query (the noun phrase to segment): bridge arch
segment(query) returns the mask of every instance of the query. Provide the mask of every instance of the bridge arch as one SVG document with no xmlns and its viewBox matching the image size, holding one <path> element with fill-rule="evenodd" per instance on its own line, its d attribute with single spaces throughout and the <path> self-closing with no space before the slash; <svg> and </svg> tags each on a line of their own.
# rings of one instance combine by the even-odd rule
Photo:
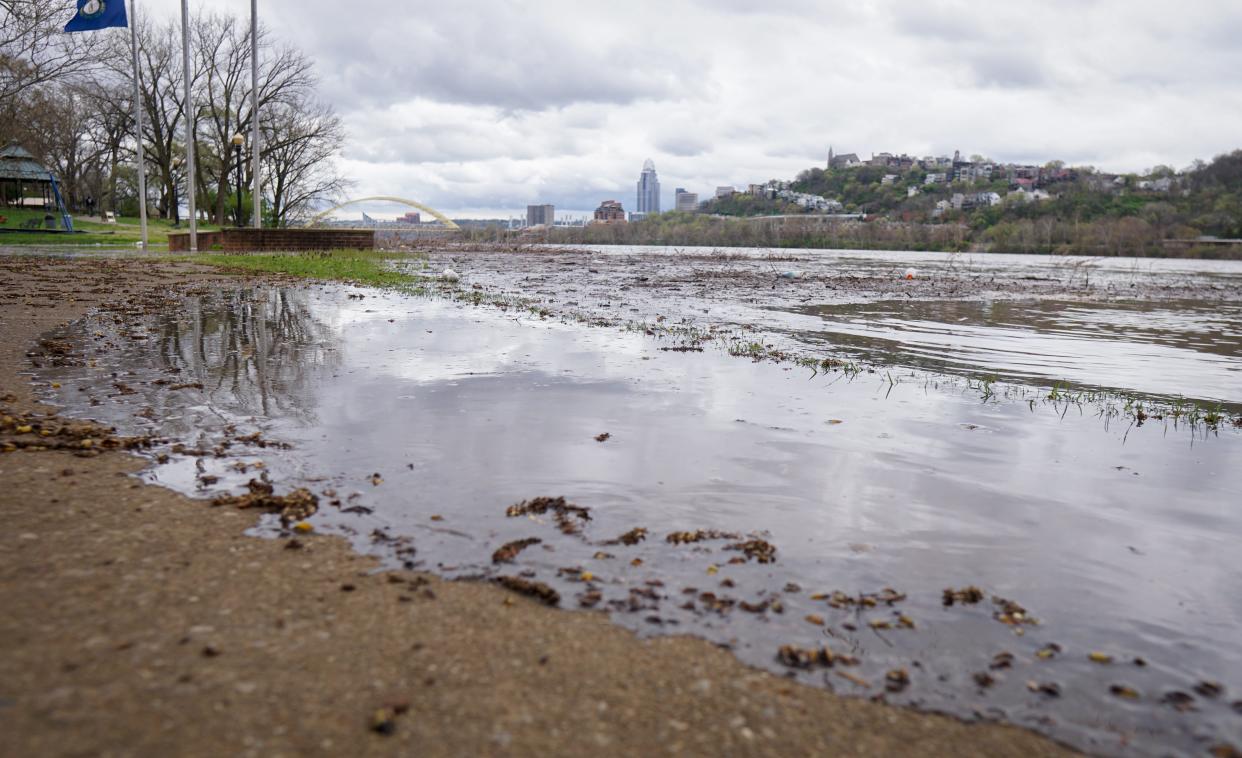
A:
<svg viewBox="0 0 1242 758">
<path fill-rule="evenodd" d="M 448 228 L 454 230 L 461 229 L 456 223 L 438 211 L 422 203 L 409 199 L 392 196 L 371 196 L 369 197 L 357 198 L 348 200 L 313 216 L 306 225 L 311 226 L 332 213 L 347 206 L 370 201 L 383 201 L 392 202 L 409 206 L 426 213 L 432 216 L 441 222 Z"/>
</svg>

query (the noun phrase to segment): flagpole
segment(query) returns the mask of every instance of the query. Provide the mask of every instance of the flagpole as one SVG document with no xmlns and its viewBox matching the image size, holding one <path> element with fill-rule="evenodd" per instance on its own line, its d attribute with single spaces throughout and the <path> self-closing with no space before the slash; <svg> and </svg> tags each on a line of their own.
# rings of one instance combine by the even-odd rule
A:
<svg viewBox="0 0 1242 758">
<path fill-rule="evenodd" d="M 141 232 L 141 248 L 145 253 L 148 249 L 148 228 L 144 149 L 143 144 L 143 125 L 141 111 L 141 90 L 139 80 L 139 61 L 136 37 L 136 28 L 138 23 L 137 0 L 132 0 L 131 7 L 130 29 L 134 87 L 134 114 L 136 134 L 136 149 L 138 173 L 138 189 Z"/>
<path fill-rule="evenodd" d="M 261 213 L 260 178 L 260 133 L 258 103 L 258 55 L 257 32 L 257 0 L 251 0 L 251 67 L 252 93 L 252 206 L 252 226 L 257 229 L 262 227 Z"/>
<path fill-rule="evenodd" d="M 189 222 L 189 252 L 197 252 L 197 221 L 196 206 L 194 124 L 195 111 L 193 105 L 191 86 L 191 61 L 189 43 L 188 0 L 181 0 L 181 10 L 183 49 L 183 75 L 186 128 L 186 150 L 187 194 Z"/>
</svg>

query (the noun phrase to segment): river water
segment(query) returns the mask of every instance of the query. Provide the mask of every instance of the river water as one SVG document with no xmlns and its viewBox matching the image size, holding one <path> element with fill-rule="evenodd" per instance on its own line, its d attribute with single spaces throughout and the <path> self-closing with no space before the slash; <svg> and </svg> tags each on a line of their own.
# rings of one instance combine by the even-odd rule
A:
<svg viewBox="0 0 1242 758">
<path fill-rule="evenodd" d="M 669 337 L 453 300 L 336 286 L 260 287 L 191 295 L 164 313 L 83 319 L 56 335 L 85 349 L 84 366 L 41 369 L 37 378 L 70 413 L 169 438 L 143 477 L 201 497 L 237 491 L 255 475 L 321 494 L 317 530 L 342 534 L 387 561 L 458 577 L 524 576 L 557 589 L 565 608 L 590 603 L 643 634 L 692 633 L 728 646 L 743 660 L 840 692 L 1027 726 L 1100 753 L 1156 755 L 1242 741 L 1242 573 L 1236 552 L 1242 521 L 1242 435 L 1226 418 L 1216 425 L 1110 415 L 1091 402 L 1048 400 L 1052 382 L 1139 393 L 1152 402 L 1196 398 L 1226 408 L 1242 407 L 1236 268 L 1186 273 L 1185 287 L 1227 286 L 1217 301 L 1092 299 L 1061 288 L 1036 297 L 975 293 L 952 300 L 859 295 L 803 302 L 806 293 L 743 300 L 716 279 L 698 299 L 648 291 L 618 294 L 617 277 L 639 278 L 641 266 L 757 268 L 767 288 L 824 283 L 804 260 L 792 281 L 761 274 L 774 260 L 638 262 L 596 251 L 565 259 L 492 265 L 485 257 L 457 259 L 466 280 L 445 294 L 519 290 L 580 308 L 605 301 L 565 289 L 612 281 L 609 307 L 635 309 L 626 319 L 720 319 L 776 342 L 853 357 L 881 367 L 852 375 L 735 357 L 709 343 L 698 353 Z M 507 507 L 538 496 L 560 497 L 589 511 L 589 521 L 570 514 L 565 534 L 552 514 L 507 517 Z M 795 670 L 777 660 L 778 647 L 826 645 L 857 664 Z M 538 538 L 510 563 L 493 564 L 493 552 L 511 540 Z M 979 603 L 944 605 L 944 589 L 981 588 Z M 729 533 L 686 544 L 667 540 L 676 531 Z M 965 381 L 983 365 L 1007 390 Z M 288 450 L 239 441 L 254 430 Z M 885 685 L 888 671 L 906 672 L 909 686 Z M 616 539 L 638 527 L 647 531 L 634 545 Z M 273 516 L 258 531 L 282 534 Z"/>
</svg>

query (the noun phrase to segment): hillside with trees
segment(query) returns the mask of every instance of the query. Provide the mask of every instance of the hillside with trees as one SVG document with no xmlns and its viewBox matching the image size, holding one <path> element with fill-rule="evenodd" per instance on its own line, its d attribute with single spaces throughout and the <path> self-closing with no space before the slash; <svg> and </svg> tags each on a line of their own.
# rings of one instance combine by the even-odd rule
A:
<svg viewBox="0 0 1242 758">
<path fill-rule="evenodd" d="M 1001 166 L 979 156 L 937 167 L 912 166 L 880 165 L 807 169 L 790 182 L 770 182 L 756 201 L 748 201 L 751 192 L 705 202 L 702 213 L 739 219 L 782 213 L 810 213 L 798 206 L 766 198 L 774 193 L 812 195 L 839 202 L 844 214 L 861 214 L 863 222 L 844 220 L 827 225 L 833 229 L 786 235 L 781 244 L 841 245 L 868 244 L 868 239 L 884 246 L 903 245 L 902 240 L 936 240 L 938 245 L 1001 252 L 1070 253 L 1121 255 L 1191 255 L 1207 257 L 1239 256 L 1242 246 L 1222 245 L 1212 238 L 1242 239 L 1242 149 L 1178 171 L 1162 165 L 1141 173 L 1110 174 L 1089 166 L 1067 167 L 1057 160 L 1038 167 Z M 876 226 L 872 232 L 844 231 L 859 223 Z M 939 227 L 961 230 L 953 233 Z"/>
</svg>

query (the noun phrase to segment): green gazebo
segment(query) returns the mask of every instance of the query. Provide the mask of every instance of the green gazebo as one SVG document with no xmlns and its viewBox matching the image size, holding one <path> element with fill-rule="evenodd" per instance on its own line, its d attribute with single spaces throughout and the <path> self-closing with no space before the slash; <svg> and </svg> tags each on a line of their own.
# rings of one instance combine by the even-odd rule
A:
<svg viewBox="0 0 1242 758">
<path fill-rule="evenodd" d="M 11 143 L 0 150 L 0 206 L 26 206 L 26 192 L 36 188 L 42 200 L 41 207 L 46 208 L 56 208 L 59 212 L 66 231 L 72 231 L 72 226 L 59 194 L 55 179 L 51 172 L 37 161 L 31 153 L 16 143 Z"/>
</svg>

